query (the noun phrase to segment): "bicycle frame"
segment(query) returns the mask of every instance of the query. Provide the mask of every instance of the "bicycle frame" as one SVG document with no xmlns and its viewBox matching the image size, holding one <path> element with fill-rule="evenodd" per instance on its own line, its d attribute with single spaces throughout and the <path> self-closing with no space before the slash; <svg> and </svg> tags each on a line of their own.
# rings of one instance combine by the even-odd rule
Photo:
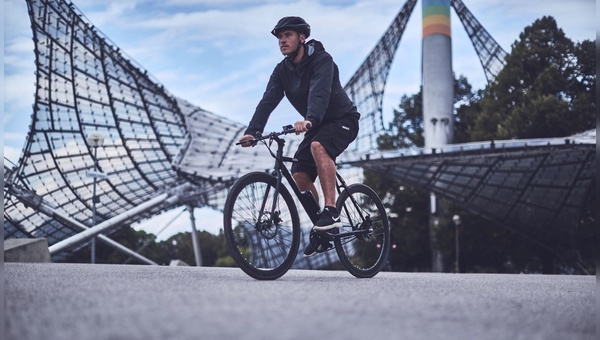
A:
<svg viewBox="0 0 600 340">
<path fill-rule="evenodd" d="M 299 205 L 301 205 L 312 222 L 316 224 L 319 214 L 312 198 L 301 191 L 295 181 L 288 163 L 304 164 L 299 159 L 283 156 L 286 140 L 280 136 L 296 132 L 292 125 L 287 125 L 279 132 L 273 132 L 264 136 L 257 135 L 253 138 L 245 138 L 236 144 L 244 146 L 255 146 L 259 142 L 265 145 L 274 160 L 274 166 L 265 173 L 252 172 L 242 177 L 233 185 L 225 203 L 224 214 L 224 229 L 227 246 L 234 260 L 245 273 L 259 280 L 272 280 L 278 278 L 290 269 L 297 257 L 302 229 Z M 311 228 L 305 254 L 322 253 L 334 249 L 344 267 L 354 276 L 360 278 L 370 278 L 377 274 L 385 263 L 389 250 L 390 230 L 384 206 L 375 191 L 362 183 L 347 185 L 336 167 L 335 185 L 338 196 L 335 203 L 340 215 L 341 226 L 327 231 L 317 231 Z M 246 233 L 238 233 L 237 226 L 241 226 Z M 253 225 L 254 229 L 246 228 L 248 224 Z"/>
<path fill-rule="evenodd" d="M 277 197 L 280 191 L 280 186 L 282 183 L 282 178 L 285 178 L 303 207 L 312 222 L 316 223 L 318 217 L 317 213 L 309 208 L 309 204 L 296 184 L 290 172 L 287 168 L 284 163 L 296 163 L 301 162 L 294 158 L 282 156 L 285 143 L 285 140 L 276 135 L 272 135 L 269 140 L 277 142 L 277 150 L 275 155 L 267 144 L 267 148 L 272 156 L 276 159 L 272 175 L 277 176 L 273 204 L 271 208 L 271 212 L 274 212 L 276 208 Z M 341 194 L 342 190 L 347 189 L 347 184 L 338 172 L 336 170 L 336 187 L 338 195 Z M 352 232 L 338 233 L 331 236 L 338 237 L 346 237 L 346 236 L 362 234 L 367 232 L 366 230 L 358 229 L 358 226 L 352 225 Z M 363 222 L 369 219 L 369 216 L 365 217 L 360 209 L 357 209 Z M 352 195 L 349 195 L 350 199 L 355 206 L 358 206 L 358 204 Z M 263 202 L 260 213 L 263 214 L 266 202 Z M 265 198 L 268 197 L 268 193 L 266 193 Z"/>
<path fill-rule="evenodd" d="M 274 196 L 276 198 L 279 194 L 280 186 L 282 183 L 282 178 L 285 178 L 291 188 L 306 212 L 313 223 L 317 222 L 317 212 L 311 210 L 308 203 L 295 182 L 290 172 L 284 164 L 284 163 L 288 162 L 292 163 L 299 162 L 297 159 L 283 156 L 283 149 L 286 141 L 276 136 L 270 139 L 273 140 L 277 143 L 277 150 L 275 155 L 268 146 L 268 150 L 275 159 L 275 163 L 273 171 L 277 178 L 276 186 Z M 274 198 L 273 203 L 272 211 L 276 210 L 275 209 L 276 200 Z"/>
</svg>

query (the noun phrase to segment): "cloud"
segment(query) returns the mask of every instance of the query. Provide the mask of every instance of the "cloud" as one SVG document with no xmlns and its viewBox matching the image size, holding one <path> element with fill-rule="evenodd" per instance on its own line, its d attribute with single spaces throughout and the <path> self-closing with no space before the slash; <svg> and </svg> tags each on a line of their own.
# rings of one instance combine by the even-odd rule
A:
<svg viewBox="0 0 600 340">
<path fill-rule="evenodd" d="M 5 145 L 3 149 L 4 155 L 5 158 L 9 160 L 12 164 L 4 164 L 9 166 L 10 167 L 17 164 L 20 156 L 21 156 L 21 148 L 17 148 Z M 7 134 L 4 135 L 5 140 L 6 142 Z"/>
</svg>

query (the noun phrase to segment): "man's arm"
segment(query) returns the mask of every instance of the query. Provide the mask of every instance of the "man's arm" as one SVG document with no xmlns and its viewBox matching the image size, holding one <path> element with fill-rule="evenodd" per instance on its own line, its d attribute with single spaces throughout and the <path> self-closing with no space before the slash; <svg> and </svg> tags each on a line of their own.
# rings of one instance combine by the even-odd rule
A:
<svg viewBox="0 0 600 340">
<path fill-rule="evenodd" d="M 314 60 L 314 66 L 310 78 L 309 92 L 308 99 L 306 120 L 313 122 L 316 126 L 320 125 L 323 119 L 329 103 L 334 75 L 334 63 L 332 58 L 328 53 L 324 53 Z"/>
</svg>

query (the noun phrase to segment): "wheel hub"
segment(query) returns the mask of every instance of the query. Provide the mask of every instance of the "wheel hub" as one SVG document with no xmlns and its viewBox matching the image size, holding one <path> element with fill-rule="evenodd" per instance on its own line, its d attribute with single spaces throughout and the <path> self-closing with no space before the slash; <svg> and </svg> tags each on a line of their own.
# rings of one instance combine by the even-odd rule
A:
<svg viewBox="0 0 600 340">
<path fill-rule="evenodd" d="M 259 219 L 259 220 L 256 224 L 256 229 L 264 238 L 269 239 L 273 239 L 277 234 L 278 228 L 281 221 L 277 212 L 272 214 L 269 212 L 265 212 Z"/>
</svg>

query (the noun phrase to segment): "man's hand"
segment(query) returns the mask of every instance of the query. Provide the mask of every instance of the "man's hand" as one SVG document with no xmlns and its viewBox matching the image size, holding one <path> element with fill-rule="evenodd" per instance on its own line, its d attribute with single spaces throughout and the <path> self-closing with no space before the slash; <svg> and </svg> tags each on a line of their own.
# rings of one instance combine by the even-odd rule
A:
<svg viewBox="0 0 600 340">
<path fill-rule="evenodd" d="M 294 123 L 294 128 L 296 132 L 296 135 L 307 131 L 311 128 L 312 124 L 310 121 L 306 120 L 302 121 L 298 121 Z"/>
<path fill-rule="evenodd" d="M 255 143 L 249 142 L 255 138 L 251 135 L 245 135 L 240 138 L 239 143 L 240 143 L 242 147 L 248 147 L 252 146 L 252 147 L 256 146 L 256 144 L 258 143 L 254 142 Z"/>
</svg>

